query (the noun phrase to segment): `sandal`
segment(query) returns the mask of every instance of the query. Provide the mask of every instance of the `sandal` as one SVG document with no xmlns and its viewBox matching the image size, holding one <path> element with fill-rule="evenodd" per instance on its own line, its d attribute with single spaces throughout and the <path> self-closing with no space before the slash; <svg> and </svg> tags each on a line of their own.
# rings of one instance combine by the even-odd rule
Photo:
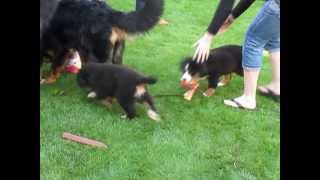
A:
<svg viewBox="0 0 320 180">
<path fill-rule="evenodd" d="M 225 105 L 235 107 L 241 109 L 252 110 L 256 110 L 256 108 L 251 108 L 243 106 L 243 105 L 234 99 L 230 99 L 232 100 L 225 100 L 224 103 Z"/>
<path fill-rule="evenodd" d="M 260 87 L 259 86 L 258 90 L 261 95 L 274 99 L 276 101 L 280 101 L 280 94 L 277 94 L 275 93 L 270 89 L 266 87 L 262 87 L 264 86 Z"/>
</svg>

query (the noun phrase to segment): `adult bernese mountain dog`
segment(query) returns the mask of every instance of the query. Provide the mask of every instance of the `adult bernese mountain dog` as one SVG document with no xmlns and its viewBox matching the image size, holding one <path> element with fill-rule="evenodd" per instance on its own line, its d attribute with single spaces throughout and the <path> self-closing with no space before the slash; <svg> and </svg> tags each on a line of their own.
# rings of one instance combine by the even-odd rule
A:
<svg viewBox="0 0 320 180">
<path fill-rule="evenodd" d="M 41 46 L 43 32 L 47 29 L 50 23 L 51 19 L 53 16 L 56 10 L 58 4 L 60 0 L 40 0 L 40 44 Z"/>
<path fill-rule="evenodd" d="M 148 93 L 146 85 L 149 84 L 154 84 L 157 80 L 153 77 L 148 77 L 141 74 L 123 65 L 112 64 L 92 63 L 91 62 L 81 69 L 77 75 L 77 82 L 80 87 L 89 90 L 88 98 L 95 98 L 102 101 L 102 103 L 106 105 L 110 105 L 113 98 L 115 98 L 126 113 L 126 117 L 130 119 L 134 118 L 136 114 L 135 106 L 136 102 L 143 103 L 148 109 L 147 113 L 150 118 L 156 121 L 160 121 L 160 117 L 158 114 L 152 98 L 150 94 Z"/>
<path fill-rule="evenodd" d="M 211 50 L 208 58 L 206 62 L 200 64 L 193 60 L 192 61 L 192 57 L 187 57 L 181 61 L 181 70 L 183 74 L 180 81 L 191 82 L 197 82 L 203 79 L 208 79 L 208 89 L 202 94 L 205 96 L 212 96 L 214 93 L 217 86 L 223 86 L 228 84 L 231 79 L 233 72 L 243 77 L 242 58 L 242 46 L 236 45 L 225 45 Z M 224 76 L 223 77 L 222 81 L 219 82 L 220 77 Z"/>
<path fill-rule="evenodd" d="M 43 56 L 41 54 L 43 47 L 44 49 L 43 43 L 44 45 L 43 36 L 44 32 L 49 28 L 51 20 L 55 12 L 57 7 L 60 0 L 40 0 L 40 64 L 41 66 Z M 41 73 L 41 68 L 40 70 L 40 83 L 42 78 Z M 45 53 L 42 54 L 45 55 Z"/>
<path fill-rule="evenodd" d="M 43 37 L 44 41 L 40 56 L 44 56 L 47 50 L 53 50 L 53 55 L 51 69 L 52 71 L 49 77 L 43 83 L 51 83 L 56 81 L 63 69 L 63 66 L 65 62 L 64 56 L 68 49 L 74 49 L 78 51 L 83 65 L 85 65 L 88 61 L 102 63 L 107 62 L 107 63 L 122 64 L 122 56 L 125 45 L 125 41 L 128 36 L 143 33 L 152 29 L 157 23 L 163 11 L 163 0 L 145 0 L 146 4 L 142 10 L 127 13 L 112 9 L 110 6 L 103 1 L 97 0 L 62 0 L 59 4 L 55 14 L 53 17 L 49 28 L 44 32 Z M 42 57 L 40 57 L 41 61 L 40 64 L 42 64 Z"/>
</svg>

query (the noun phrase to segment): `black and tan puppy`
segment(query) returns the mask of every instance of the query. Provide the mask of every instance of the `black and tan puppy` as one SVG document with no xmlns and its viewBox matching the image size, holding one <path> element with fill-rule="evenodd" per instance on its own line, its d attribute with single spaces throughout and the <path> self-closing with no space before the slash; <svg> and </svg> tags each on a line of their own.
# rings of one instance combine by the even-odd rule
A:
<svg viewBox="0 0 320 180">
<path fill-rule="evenodd" d="M 153 99 L 149 93 L 148 93 L 146 85 L 156 83 L 156 79 L 152 77 L 147 77 L 122 65 L 109 64 L 93 63 L 88 63 L 85 67 L 81 69 L 77 76 L 77 80 L 79 87 L 89 89 L 88 98 L 95 98 L 102 101 L 105 104 L 109 102 L 112 98 L 116 98 L 118 102 L 123 109 L 126 113 L 126 115 L 130 120 L 136 116 L 135 103 L 137 102 L 142 103 L 147 106 L 148 110 L 148 116 L 152 119 L 156 121 L 160 121 L 160 117 L 158 114 L 154 104 Z"/>
<path fill-rule="evenodd" d="M 242 76 L 243 76 L 242 59 L 242 47 L 238 45 L 226 45 L 211 50 L 207 61 L 201 64 L 199 64 L 190 57 L 185 58 L 181 63 L 181 69 L 183 74 L 180 81 L 189 82 L 197 82 L 203 79 L 208 79 L 208 89 L 204 92 L 203 96 L 209 96 L 213 95 L 217 86 L 223 86 L 227 84 L 231 79 L 232 72 Z M 223 76 L 223 80 L 219 82 L 219 79 Z"/>
<path fill-rule="evenodd" d="M 62 0 L 59 4 L 48 28 L 43 32 L 43 40 L 40 52 L 40 67 L 42 63 L 42 57 L 46 52 L 50 50 L 54 52 L 51 69 L 53 73 L 43 83 L 51 83 L 55 82 L 61 73 L 62 67 L 65 62 L 63 58 L 69 49 L 74 49 L 79 53 L 81 61 L 84 65 L 89 61 L 102 63 L 106 62 L 116 64 L 122 64 L 122 56 L 124 51 L 126 39 L 130 36 L 147 32 L 153 28 L 157 23 L 163 11 L 163 0 L 146 0 L 144 8 L 139 11 L 127 12 L 118 11 L 109 6 L 106 2 L 99 0 Z"/>
</svg>

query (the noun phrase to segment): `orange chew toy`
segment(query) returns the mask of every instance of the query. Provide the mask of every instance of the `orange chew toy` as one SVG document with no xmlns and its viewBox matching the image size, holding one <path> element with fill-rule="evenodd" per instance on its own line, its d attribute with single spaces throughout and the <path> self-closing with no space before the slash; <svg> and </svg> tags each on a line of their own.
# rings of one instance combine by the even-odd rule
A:
<svg viewBox="0 0 320 180">
<path fill-rule="evenodd" d="M 185 99 L 189 101 L 191 100 L 193 95 L 196 91 L 199 86 L 199 83 L 196 81 L 192 80 L 191 82 L 187 82 L 183 80 L 183 81 L 180 82 L 181 86 L 189 91 L 185 92 L 184 96 L 184 100 Z"/>
<path fill-rule="evenodd" d="M 195 81 L 187 82 L 184 80 L 183 79 L 180 83 L 181 87 L 185 88 L 186 89 L 190 89 L 188 90 L 192 89 L 195 89 L 198 85 L 199 84 Z"/>
</svg>

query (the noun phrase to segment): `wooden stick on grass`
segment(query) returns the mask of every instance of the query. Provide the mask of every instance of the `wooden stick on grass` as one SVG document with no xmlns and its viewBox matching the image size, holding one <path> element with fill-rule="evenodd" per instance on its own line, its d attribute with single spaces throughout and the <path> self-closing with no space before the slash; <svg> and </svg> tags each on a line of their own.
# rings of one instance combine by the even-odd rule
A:
<svg viewBox="0 0 320 180">
<path fill-rule="evenodd" d="M 73 141 L 83 144 L 84 144 L 97 147 L 102 148 L 107 148 L 107 147 L 104 143 L 89 139 L 84 137 L 79 137 L 81 136 L 74 135 L 70 133 L 64 132 L 63 134 L 63 138 Z"/>
</svg>

